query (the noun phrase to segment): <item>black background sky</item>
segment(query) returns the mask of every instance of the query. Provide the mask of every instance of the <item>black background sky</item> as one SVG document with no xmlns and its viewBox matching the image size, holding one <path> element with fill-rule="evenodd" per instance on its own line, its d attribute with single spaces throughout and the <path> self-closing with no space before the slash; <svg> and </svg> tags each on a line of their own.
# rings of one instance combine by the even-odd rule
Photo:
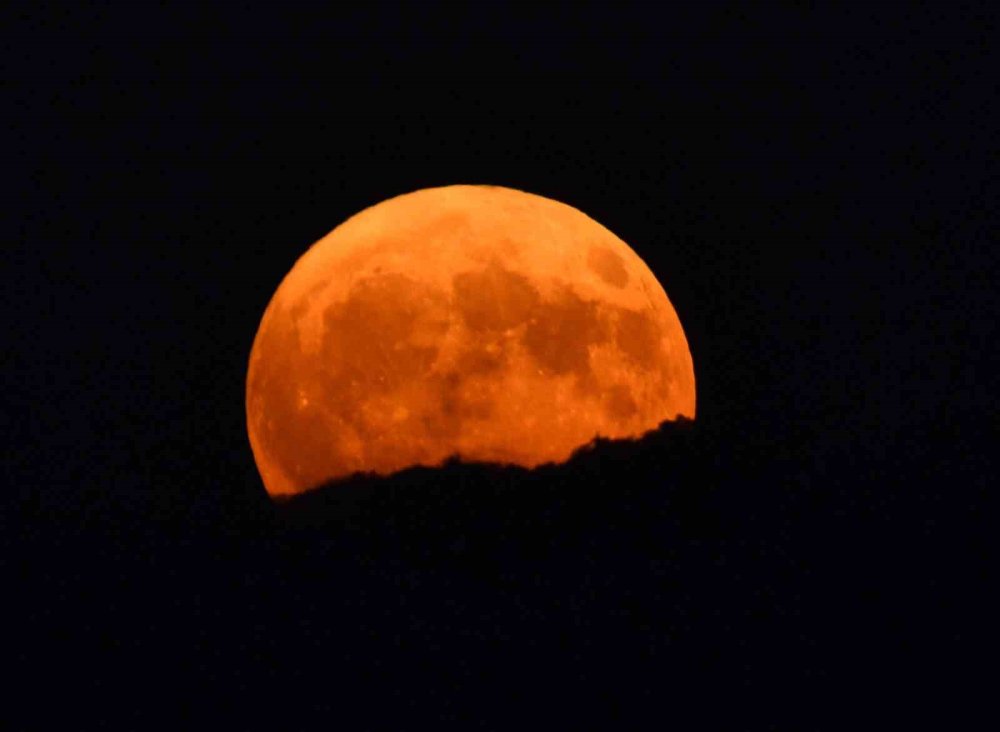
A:
<svg viewBox="0 0 1000 732">
<path fill-rule="evenodd" d="M 169 708 L 195 722 L 246 711 L 248 698 L 302 694 L 295 707 L 337 716 L 348 698 L 378 700 L 371 709 L 463 719 L 531 721 L 637 714 L 660 726 L 679 697 L 761 698 L 762 729 L 788 695 L 812 700 L 812 714 L 795 729 L 823 727 L 848 704 L 882 700 L 887 714 L 925 710 L 888 692 L 889 677 L 926 699 L 978 641 L 958 632 L 979 573 L 987 427 L 993 420 L 995 169 L 995 13 L 966 3 L 854 4 L 821 12 L 809 5 L 690 4 L 638 11 L 615 5 L 462 6 L 432 20 L 422 4 L 402 9 L 138 4 L 18 5 L 5 13 L 4 288 L 4 462 L 17 622 L 30 630 L 15 654 L 28 690 L 79 687 L 84 718 Z M 538 523 L 527 492 L 515 492 L 516 518 L 436 557 L 411 565 L 422 540 L 434 543 L 433 516 L 405 528 L 368 519 L 355 557 L 343 554 L 337 526 L 301 533 L 272 517 L 246 439 L 243 396 L 246 362 L 259 319 L 279 281 L 308 246 L 350 215 L 391 195 L 449 183 L 488 183 L 529 190 L 576 206 L 627 241 L 659 277 L 679 314 L 693 351 L 698 385 L 698 435 L 682 473 L 688 485 L 723 485 L 709 506 L 642 524 L 657 541 L 622 548 L 631 513 L 614 503 L 618 467 L 551 479 L 625 522 L 605 531 L 562 513 Z M 662 459 L 643 454 L 632 483 L 672 491 Z M 477 482 L 441 475 L 459 487 L 448 504 L 457 537 Z M 668 562 L 673 582 L 657 579 L 656 562 Z M 559 554 L 559 534 L 579 536 Z M 570 627 L 564 645 L 544 645 Z"/>
</svg>

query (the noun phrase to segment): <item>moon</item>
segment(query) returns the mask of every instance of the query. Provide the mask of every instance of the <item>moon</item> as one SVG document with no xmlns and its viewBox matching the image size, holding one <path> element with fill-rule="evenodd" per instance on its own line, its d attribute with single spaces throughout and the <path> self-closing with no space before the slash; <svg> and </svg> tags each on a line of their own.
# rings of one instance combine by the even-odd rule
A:
<svg viewBox="0 0 1000 732">
<path fill-rule="evenodd" d="M 598 436 L 614 439 L 639 436 L 667 420 L 695 416 L 695 382 L 692 357 L 679 319 L 661 284 L 636 253 L 610 231 L 572 206 L 526 192 L 497 186 L 457 185 L 425 189 L 388 199 L 354 215 L 308 249 L 282 281 L 263 315 L 251 352 L 246 385 L 246 412 L 250 444 L 267 492 L 283 498 L 358 472 L 389 474 L 415 465 L 436 466 L 451 457 L 528 466 L 565 461 L 578 448 Z"/>
</svg>

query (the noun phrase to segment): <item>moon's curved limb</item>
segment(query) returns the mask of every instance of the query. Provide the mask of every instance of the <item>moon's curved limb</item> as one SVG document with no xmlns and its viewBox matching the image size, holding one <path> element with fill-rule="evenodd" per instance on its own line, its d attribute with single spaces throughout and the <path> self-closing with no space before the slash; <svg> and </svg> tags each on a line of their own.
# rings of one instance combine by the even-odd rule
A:
<svg viewBox="0 0 1000 732">
<path fill-rule="evenodd" d="M 247 383 L 247 414 L 250 442 L 267 490 L 273 495 L 294 494 L 360 470 L 386 474 L 415 464 L 434 465 L 456 454 L 466 459 L 533 465 L 562 460 L 597 435 L 614 438 L 639 435 L 676 416 L 695 417 L 695 388 L 692 358 L 679 320 L 661 285 L 638 256 L 610 231 L 572 207 L 539 196 L 499 187 L 450 186 L 401 195 L 360 212 L 312 246 L 284 279 L 264 314 L 251 354 Z"/>
</svg>

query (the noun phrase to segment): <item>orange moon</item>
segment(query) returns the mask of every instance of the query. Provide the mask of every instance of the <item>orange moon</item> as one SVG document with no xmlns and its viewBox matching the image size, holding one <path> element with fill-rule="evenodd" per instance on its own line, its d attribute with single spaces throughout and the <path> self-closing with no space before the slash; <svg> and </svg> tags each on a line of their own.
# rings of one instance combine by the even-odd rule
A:
<svg viewBox="0 0 1000 732">
<path fill-rule="evenodd" d="M 574 450 L 596 437 L 619 438 L 638 436 L 677 416 L 695 417 L 695 381 L 691 354 L 680 321 L 662 286 L 636 253 L 609 230 L 570 205 L 521 191 L 496 186 L 456 185 L 421 190 L 392 198 L 357 213 L 311 247 L 284 278 L 265 311 L 252 348 L 246 386 L 246 409 L 250 444 L 265 487 L 272 496 L 294 495 L 356 472 L 387 474 L 415 465 L 437 466 L 450 457 L 532 466 L 567 460 Z"/>
</svg>

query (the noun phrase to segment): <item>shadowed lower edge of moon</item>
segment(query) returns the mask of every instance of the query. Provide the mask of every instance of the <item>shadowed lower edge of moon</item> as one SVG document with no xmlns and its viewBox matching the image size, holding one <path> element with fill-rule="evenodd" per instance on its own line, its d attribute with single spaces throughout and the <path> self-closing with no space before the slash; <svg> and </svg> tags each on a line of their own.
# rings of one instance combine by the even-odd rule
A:
<svg viewBox="0 0 1000 732">
<path fill-rule="evenodd" d="M 566 282 L 544 298 L 529 278 L 494 263 L 481 270 L 455 274 L 448 293 L 400 273 L 370 276 L 357 281 L 344 299 L 322 310 L 322 338 L 316 353 L 305 354 L 297 326 L 306 311 L 304 301 L 292 302 L 283 315 L 271 309 L 262 324 L 248 380 L 248 407 L 254 451 L 272 496 L 291 495 L 359 473 L 386 475 L 414 465 L 439 465 L 450 459 L 534 466 L 561 462 L 596 436 L 614 439 L 640 435 L 673 416 L 694 417 L 694 384 L 687 344 L 675 314 L 622 308 L 582 297 Z M 630 275 L 614 252 L 591 251 L 587 264 L 610 285 L 624 288 Z M 560 404 L 545 403 L 547 387 L 561 384 Z M 529 435 L 524 431 L 525 420 L 535 420 Z M 511 402 L 520 387 L 521 404 Z M 532 444 L 541 435 L 549 444 Z"/>
</svg>

